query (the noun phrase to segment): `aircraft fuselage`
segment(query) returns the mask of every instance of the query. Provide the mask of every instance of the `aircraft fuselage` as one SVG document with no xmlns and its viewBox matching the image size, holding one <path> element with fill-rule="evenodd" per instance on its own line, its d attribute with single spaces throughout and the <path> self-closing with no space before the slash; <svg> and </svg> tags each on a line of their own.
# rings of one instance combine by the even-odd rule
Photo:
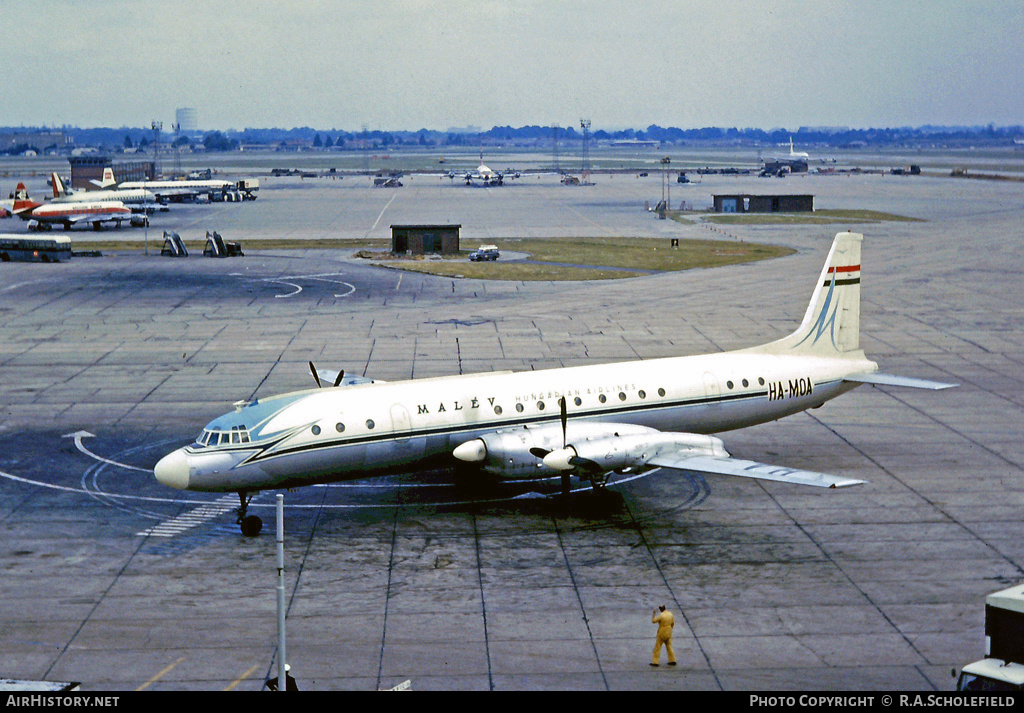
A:
<svg viewBox="0 0 1024 713">
<path fill-rule="evenodd" d="M 87 202 L 69 202 L 44 204 L 29 211 L 25 211 L 19 214 L 25 221 L 34 220 L 41 224 L 62 224 L 67 227 L 79 222 L 87 223 L 118 222 L 129 220 L 132 212 L 122 203 L 118 201 Z"/>
<path fill-rule="evenodd" d="M 768 355 L 739 352 L 513 373 L 508 372 L 377 383 L 297 392 L 245 405 L 211 422 L 196 442 L 167 456 L 157 467 L 157 478 L 175 487 L 207 491 L 246 491 L 320 483 L 453 463 L 452 452 L 459 445 L 483 436 L 509 446 L 509 453 L 491 468 L 510 478 L 545 478 L 556 472 L 528 453 L 530 447 L 559 448 L 563 439 L 558 399 L 566 398 L 569 437 L 597 427 L 592 424 L 634 425 L 662 431 L 708 434 L 771 421 L 818 405 L 855 387 L 842 379 L 848 374 L 875 371 L 878 365 L 866 359 Z"/>
</svg>

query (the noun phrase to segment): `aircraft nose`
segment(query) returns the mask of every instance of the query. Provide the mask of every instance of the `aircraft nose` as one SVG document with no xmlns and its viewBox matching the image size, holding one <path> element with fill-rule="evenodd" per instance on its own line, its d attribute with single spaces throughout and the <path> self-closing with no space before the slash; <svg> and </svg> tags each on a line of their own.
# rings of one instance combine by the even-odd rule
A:
<svg viewBox="0 0 1024 713">
<path fill-rule="evenodd" d="M 180 449 L 165 456 L 156 464 L 154 471 L 156 479 L 163 484 L 181 490 L 187 489 L 189 482 L 189 464 L 186 454 Z"/>
</svg>

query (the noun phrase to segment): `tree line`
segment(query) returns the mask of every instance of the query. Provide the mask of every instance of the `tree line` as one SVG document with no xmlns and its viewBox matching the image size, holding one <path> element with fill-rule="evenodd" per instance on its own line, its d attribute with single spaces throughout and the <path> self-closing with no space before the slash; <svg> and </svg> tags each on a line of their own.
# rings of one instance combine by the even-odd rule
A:
<svg viewBox="0 0 1024 713">
<path fill-rule="evenodd" d="M 277 128 L 248 128 L 241 130 L 213 131 L 177 137 L 161 135 L 161 145 L 201 146 L 208 151 L 232 151 L 243 145 L 263 145 L 269 148 L 284 148 L 302 145 L 323 149 L 462 146 L 505 145 L 546 146 L 581 143 L 584 137 L 582 130 L 574 126 L 558 127 L 533 125 L 517 127 L 505 125 L 476 132 L 431 130 L 425 128 L 409 131 L 315 129 L 311 127 Z M 660 144 L 717 143 L 757 145 L 774 145 L 786 143 L 792 138 L 797 144 L 839 147 L 863 145 L 1009 145 L 1024 137 L 1024 127 L 987 125 L 958 127 L 936 126 L 874 128 L 824 128 L 802 127 L 795 130 L 727 127 L 679 128 L 653 124 L 644 129 L 596 130 L 589 133 L 590 140 L 597 142 L 656 142 Z M 148 149 L 154 139 L 152 129 L 143 127 L 95 128 L 63 127 L 59 130 L 70 137 L 77 146 Z M 32 132 L 53 132 L 53 129 L 11 128 L 0 127 L 0 133 L 17 134 L 25 139 L 1 152 L 20 153 L 30 148 L 40 152 L 54 147 L 33 145 L 31 139 Z"/>
</svg>

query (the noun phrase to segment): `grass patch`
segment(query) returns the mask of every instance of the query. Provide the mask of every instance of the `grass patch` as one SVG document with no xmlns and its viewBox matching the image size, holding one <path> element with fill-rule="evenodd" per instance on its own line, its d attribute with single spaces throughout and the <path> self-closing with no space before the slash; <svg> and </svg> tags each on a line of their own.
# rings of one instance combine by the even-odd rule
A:
<svg viewBox="0 0 1024 713">
<path fill-rule="evenodd" d="M 389 261 L 381 264 L 395 269 L 456 278 L 481 279 L 509 281 L 583 281 L 605 279 L 615 279 L 639 276 L 646 273 L 583 267 L 507 262 L 474 263 L 464 258 L 460 259 L 415 261 L 411 260 Z"/>
<path fill-rule="evenodd" d="M 828 224 L 839 223 L 850 224 L 887 222 L 925 222 L 921 219 L 909 217 L 878 211 L 858 209 L 830 209 L 804 213 L 754 213 L 732 214 L 709 214 L 702 216 L 705 221 L 717 224 L 775 225 L 788 224 Z"/>
<path fill-rule="evenodd" d="M 673 248 L 669 239 L 661 238 L 619 238 L 533 239 L 509 239 L 498 243 L 500 249 L 529 253 L 534 261 L 635 269 L 646 271 L 676 271 L 697 268 L 707 268 L 748 262 L 793 254 L 793 250 L 776 246 L 734 241 L 700 240 L 679 240 L 679 247 Z"/>
<path fill-rule="evenodd" d="M 469 261 L 466 253 L 448 259 L 398 258 L 370 253 L 361 255 L 391 267 L 443 276 L 516 281 L 539 280 L 545 281 L 611 279 L 633 277 L 652 272 L 678 271 L 697 268 L 709 268 L 780 257 L 794 253 L 791 248 L 733 241 L 697 240 L 680 240 L 677 248 L 671 247 L 670 240 L 662 238 L 552 238 L 548 239 L 509 239 L 492 241 L 504 253 L 513 252 L 530 254 L 530 262 L 514 262 L 501 259 L 495 262 L 475 263 Z"/>
</svg>

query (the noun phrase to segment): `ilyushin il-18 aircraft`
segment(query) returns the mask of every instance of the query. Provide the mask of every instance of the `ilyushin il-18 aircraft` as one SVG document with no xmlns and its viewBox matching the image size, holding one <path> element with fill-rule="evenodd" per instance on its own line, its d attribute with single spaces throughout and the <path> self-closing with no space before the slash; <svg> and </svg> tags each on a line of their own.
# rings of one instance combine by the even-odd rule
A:
<svg viewBox="0 0 1024 713">
<path fill-rule="evenodd" d="M 238 523 L 246 536 L 257 535 L 263 524 L 246 510 L 254 492 L 456 465 L 511 479 L 560 478 L 567 495 L 571 476 L 589 480 L 596 491 L 605 487 L 611 475 L 660 468 L 722 474 L 832 488 L 858 485 L 861 480 L 731 458 L 716 433 L 772 421 L 821 405 L 863 383 L 941 389 L 955 385 L 883 374 L 859 347 L 862 234 L 843 232 L 836 235 L 800 326 L 790 335 L 764 345 L 722 353 L 520 372 L 498 372 L 387 382 L 337 373 L 326 379 L 310 364 L 318 388 L 235 404 L 235 410 L 208 423 L 194 443 L 166 455 L 154 466 L 157 481 L 177 489 L 239 493 Z"/>
<path fill-rule="evenodd" d="M 456 178 L 462 178 L 467 186 L 474 185 L 476 182 L 483 186 L 498 186 L 503 185 L 506 178 L 519 178 L 521 174 L 517 171 L 510 169 L 506 172 L 496 171 L 491 169 L 483 163 L 483 155 L 481 151 L 480 158 L 480 164 L 475 170 L 462 173 L 451 171 L 444 175 L 454 180 Z"/>
</svg>

